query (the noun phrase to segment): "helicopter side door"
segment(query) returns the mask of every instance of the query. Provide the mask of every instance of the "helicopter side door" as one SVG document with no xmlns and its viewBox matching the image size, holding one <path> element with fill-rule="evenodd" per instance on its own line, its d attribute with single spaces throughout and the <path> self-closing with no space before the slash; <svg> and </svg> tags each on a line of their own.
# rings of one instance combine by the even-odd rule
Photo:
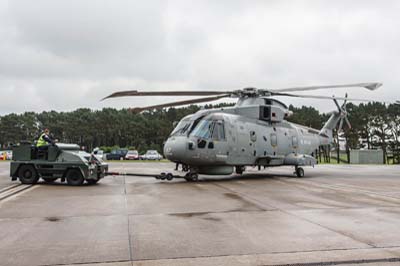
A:
<svg viewBox="0 0 400 266">
<path fill-rule="evenodd" d="M 236 141 L 232 141 L 232 145 L 234 145 L 232 157 L 230 164 L 241 165 L 253 164 L 255 160 L 255 157 L 253 153 L 256 148 L 256 142 L 257 132 L 254 124 L 243 121 L 236 121 L 234 128 L 236 132 Z"/>
<path fill-rule="evenodd" d="M 224 164 L 227 162 L 229 153 L 229 146 L 227 142 L 226 127 L 227 123 L 224 122 L 224 120 L 216 120 L 212 122 L 214 123 L 214 124 L 212 132 L 211 139 L 208 144 L 207 148 L 209 153 L 215 155 L 215 160 L 219 165 L 220 163 Z"/>
<path fill-rule="evenodd" d="M 273 131 L 271 134 L 271 144 L 273 148 L 273 155 L 278 156 L 285 156 L 294 151 L 295 146 L 297 150 L 297 146 L 298 140 L 295 131 L 289 128 L 284 125 L 277 125 L 273 127 Z"/>
</svg>

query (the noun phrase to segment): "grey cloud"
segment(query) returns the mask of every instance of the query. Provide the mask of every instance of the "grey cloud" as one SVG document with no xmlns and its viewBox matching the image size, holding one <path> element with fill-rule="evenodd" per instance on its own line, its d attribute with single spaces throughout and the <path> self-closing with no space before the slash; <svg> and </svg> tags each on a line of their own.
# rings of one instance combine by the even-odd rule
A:
<svg viewBox="0 0 400 266">
<path fill-rule="evenodd" d="M 7 101 L 1 101 L 0 113 L 48 110 L 70 110 L 80 107 L 101 108 L 106 106 L 121 107 L 159 103 L 169 99 L 160 98 L 144 99 L 117 99 L 99 103 L 100 98 L 118 89 L 146 89 L 153 90 L 192 89 L 196 90 L 235 89 L 250 86 L 274 88 L 302 85 L 329 84 L 371 81 L 379 81 L 385 83 L 379 92 L 367 92 L 359 88 L 349 91 L 352 96 L 372 98 L 378 100 L 400 99 L 400 93 L 398 89 L 400 62 L 397 50 L 400 43 L 398 11 L 400 7 L 398 1 L 220 1 L 169 1 L 41 0 L 34 1 L 22 0 L 0 0 L 0 84 L 2 95 Z M 319 101 L 292 99 L 283 99 L 289 103 L 314 105 L 326 112 L 334 107 Z M 346 90 L 319 92 L 315 94 L 344 94 Z"/>
</svg>

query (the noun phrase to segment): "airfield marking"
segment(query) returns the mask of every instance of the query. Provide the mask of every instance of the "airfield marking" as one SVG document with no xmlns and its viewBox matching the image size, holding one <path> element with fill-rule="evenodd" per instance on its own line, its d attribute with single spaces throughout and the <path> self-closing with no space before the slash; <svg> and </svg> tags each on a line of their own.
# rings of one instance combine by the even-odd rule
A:
<svg viewBox="0 0 400 266">
<path fill-rule="evenodd" d="M 128 236 L 129 252 L 129 256 L 131 264 L 132 266 L 133 264 L 133 246 L 132 239 L 133 235 L 131 235 L 131 224 L 130 217 L 128 209 L 128 203 L 126 185 L 126 176 L 123 176 L 124 195 L 124 202 L 127 219 L 127 230 Z M 123 170 L 125 170 L 125 167 L 123 167 Z"/>
<path fill-rule="evenodd" d="M 12 185 L 11 185 L 2 189 L 0 189 L 0 195 L 4 192 L 16 187 L 22 185 L 20 184 L 14 184 Z"/>
<path fill-rule="evenodd" d="M 17 185 L 13 185 L 4 189 L 0 192 L 0 201 L 2 201 L 8 198 L 8 199 L 21 193 L 21 192 L 25 191 L 30 188 L 34 186 L 33 185 L 29 185 L 19 184 Z"/>
</svg>

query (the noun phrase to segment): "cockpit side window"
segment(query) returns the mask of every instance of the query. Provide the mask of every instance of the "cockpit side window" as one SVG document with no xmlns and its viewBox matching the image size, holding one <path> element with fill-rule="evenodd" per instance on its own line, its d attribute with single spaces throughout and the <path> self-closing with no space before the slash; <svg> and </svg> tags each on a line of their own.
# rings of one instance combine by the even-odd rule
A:
<svg viewBox="0 0 400 266">
<path fill-rule="evenodd" d="M 197 137 L 204 139 L 223 140 L 225 140 L 225 131 L 224 122 L 220 120 L 202 120 L 202 122 L 201 120 L 195 129 L 194 129 L 192 134 Z"/>
<path fill-rule="evenodd" d="M 213 121 L 209 120 L 202 120 L 193 131 L 193 135 L 200 138 L 207 139 L 211 138 L 215 123 Z"/>
<path fill-rule="evenodd" d="M 201 120 L 202 122 L 202 120 L 204 116 L 201 116 L 195 120 L 192 124 L 192 125 L 189 130 L 188 134 L 191 134 L 196 127 Z"/>
</svg>

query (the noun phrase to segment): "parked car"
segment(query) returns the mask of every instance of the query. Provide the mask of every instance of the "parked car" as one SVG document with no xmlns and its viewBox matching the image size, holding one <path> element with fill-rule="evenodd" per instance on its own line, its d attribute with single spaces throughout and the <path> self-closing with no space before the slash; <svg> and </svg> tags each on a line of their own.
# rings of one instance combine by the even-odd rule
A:
<svg viewBox="0 0 400 266">
<path fill-rule="evenodd" d="M 126 155 L 128 152 L 128 150 L 126 149 L 118 149 L 116 150 L 112 150 L 111 153 L 107 154 L 106 157 L 107 160 L 124 160 Z"/>
<path fill-rule="evenodd" d="M 6 151 L 0 151 L 0 160 L 12 160 L 12 151 L 8 150 L 4 150 Z"/>
<path fill-rule="evenodd" d="M 158 151 L 154 150 L 148 150 L 145 154 L 141 156 L 141 159 L 144 160 L 159 160 L 163 159 L 162 155 L 159 154 Z"/>
<path fill-rule="evenodd" d="M 102 159 L 100 160 L 104 160 L 106 159 L 106 155 L 103 150 L 98 149 L 94 149 L 93 152 L 93 153 L 96 157 Z"/>
<path fill-rule="evenodd" d="M 129 150 L 126 155 L 125 158 L 127 160 L 138 160 L 140 159 L 139 154 L 137 150 Z"/>
</svg>

